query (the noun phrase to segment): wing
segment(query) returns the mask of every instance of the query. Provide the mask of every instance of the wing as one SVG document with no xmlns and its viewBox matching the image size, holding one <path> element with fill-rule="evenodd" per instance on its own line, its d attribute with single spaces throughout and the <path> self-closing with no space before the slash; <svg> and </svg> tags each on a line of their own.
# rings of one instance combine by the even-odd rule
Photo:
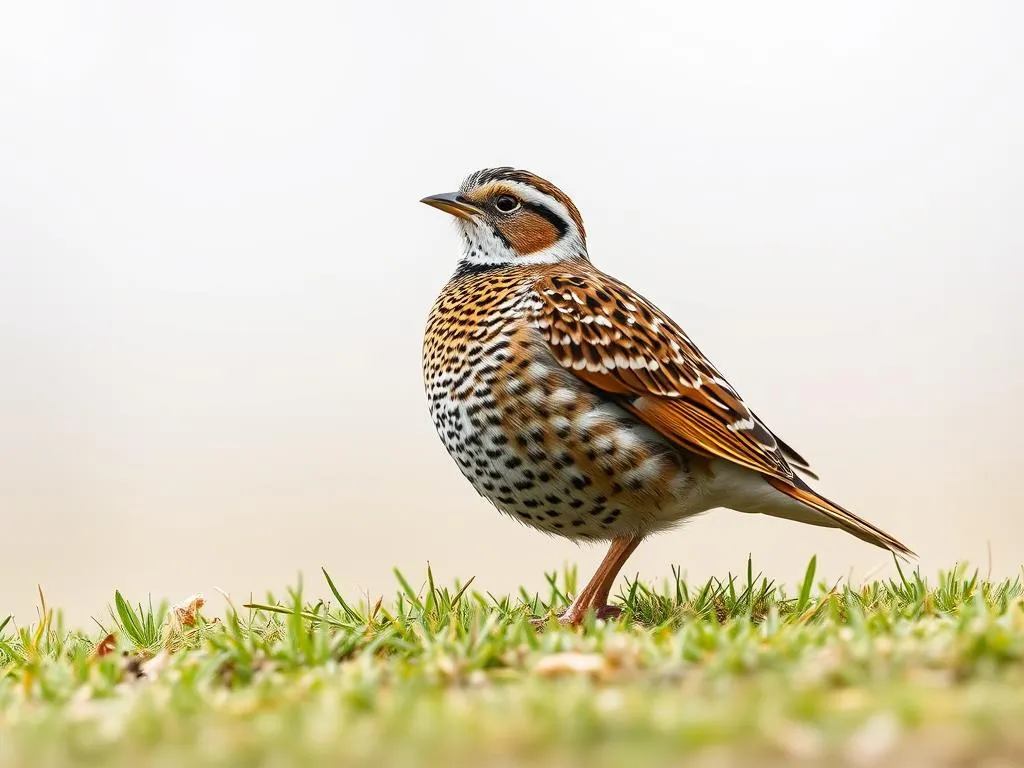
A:
<svg viewBox="0 0 1024 768">
<path fill-rule="evenodd" d="M 567 275 L 551 274 L 535 283 L 533 324 L 546 339 L 557 361 L 584 381 L 618 399 L 623 407 L 682 447 L 700 455 L 724 458 L 762 474 L 775 489 L 824 515 L 817 524 L 835 525 L 862 539 L 905 558 L 915 556 L 908 547 L 878 527 L 816 493 L 794 473 L 794 468 L 807 472 L 805 460 L 768 430 L 675 322 L 627 286 L 589 267 L 584 274 Z"/>
<path fill-rule="evenodd" d="M 621 397 L 623 406 L 676 443 L 697 454 L 723 458 L 793 485 L 795 468 L 812 475 L 805 461 L 791 448 L 777 439 L 743 402 L 733 388 L 697 348 L 680 327 L 654 305 L 617 280 L 595 270 L 586 274 L 548 275 L 537 282 L 534 326 L 542 332 L 558 362 L 594 387 Z"/>
</svg>

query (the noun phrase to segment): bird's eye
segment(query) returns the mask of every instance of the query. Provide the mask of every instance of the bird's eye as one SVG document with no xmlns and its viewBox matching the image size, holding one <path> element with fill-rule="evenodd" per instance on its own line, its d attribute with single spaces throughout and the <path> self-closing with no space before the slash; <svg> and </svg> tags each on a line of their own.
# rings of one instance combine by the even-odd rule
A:
<svg viewBox="0 0 1024 768">
<path fill-rule="evenodd" d="M 494 204 L 497 210 L 503 213 L 510 213 L 516 210 L 520 204 L 516 198 L 510 195 L 500 195 L 495 199 Z"/>
</svg>

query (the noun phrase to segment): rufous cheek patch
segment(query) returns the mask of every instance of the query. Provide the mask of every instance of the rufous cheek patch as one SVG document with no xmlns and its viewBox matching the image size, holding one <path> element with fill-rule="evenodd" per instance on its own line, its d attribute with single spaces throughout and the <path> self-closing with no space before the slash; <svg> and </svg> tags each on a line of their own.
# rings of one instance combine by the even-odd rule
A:
<svg viewBox="0 0 1024 768">
<path fill-rule="evenodd" d="M 560 235 L 556 227 L 543 216 L 535 212 L 527 210 L 523 210 L 507 219 L 495 223 L 501 234 L 511 245 L 519 255 L 528 255 L 544 250 L 553 246 L 558 242 Z"/>
</svg>

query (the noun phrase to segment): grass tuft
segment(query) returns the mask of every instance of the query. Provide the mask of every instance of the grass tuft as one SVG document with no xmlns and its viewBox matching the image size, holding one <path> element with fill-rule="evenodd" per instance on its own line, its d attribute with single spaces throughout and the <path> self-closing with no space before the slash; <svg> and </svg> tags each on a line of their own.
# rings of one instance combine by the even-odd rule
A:
<svg viewBox="0 0 1024 768">
<path fill-rule="evenodd" d="M 130 601 L 118 590 L 109 609 L 110 622 L 91 634 L 66 628 L 61 612 L 48 607 L 41 591 L 38 620 L 23 626 L 9 616 L 0 621 L 0 767 L 90 761 L 121 767 L 149 762 L 206 765 L 427 762 L 459 766 L 523 761 L 546 766 L 585 759 L 597 765 L 623 763 L 676 764 L 681 754 L 713 761 L 725 754 L 764 763 L 802 761 L 943 764 L 1024 759 L 1024 592 L 1020 578 L 992 581 L 960 564 L 930 581 L 916 571 L 862 584 L 830 584 L 820 579 L 814 557 L 792 590 L 756 571 L 750 559 L 738 573 L 691 584 L 677 568 L 660 584 L 627 578 L 619 595 L 624 619 L 616 624 L 591 620 L 575 631 L 549 620 L 539 631 L 530 621 L 564 609 L 579 585 L 575 568 L 548 574 L 543 591 L 498 595 L 473 589 L 473 580 L 438 585 L 430 568 L 420 580 L 395 570 L 397 589 L 391 598 L 348 600 L 324 569 L 328 599 L 308 600 L 301 582 L 283 593 L 210 615 L 200 595 L 176 604 Z"/>
</svg>

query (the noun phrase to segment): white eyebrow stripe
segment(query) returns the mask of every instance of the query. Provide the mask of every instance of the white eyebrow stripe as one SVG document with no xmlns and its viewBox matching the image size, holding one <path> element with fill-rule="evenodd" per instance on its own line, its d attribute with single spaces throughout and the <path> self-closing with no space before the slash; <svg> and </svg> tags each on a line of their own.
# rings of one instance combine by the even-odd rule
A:
<svg viewBox="0 0 1024 768">
<path fill-rule="evenodd" d="M 525 202 L 544 206 L 557 215 L 573 233 L 580 234 L 571 215 L 565 206 L 553 196 L 542 192 L 529 184 L 509 179 L 497 179 L 488 183 L 479 189 L 486 189 L 492 186 L 502 187 L 514 192 Z"/>
</svg>

